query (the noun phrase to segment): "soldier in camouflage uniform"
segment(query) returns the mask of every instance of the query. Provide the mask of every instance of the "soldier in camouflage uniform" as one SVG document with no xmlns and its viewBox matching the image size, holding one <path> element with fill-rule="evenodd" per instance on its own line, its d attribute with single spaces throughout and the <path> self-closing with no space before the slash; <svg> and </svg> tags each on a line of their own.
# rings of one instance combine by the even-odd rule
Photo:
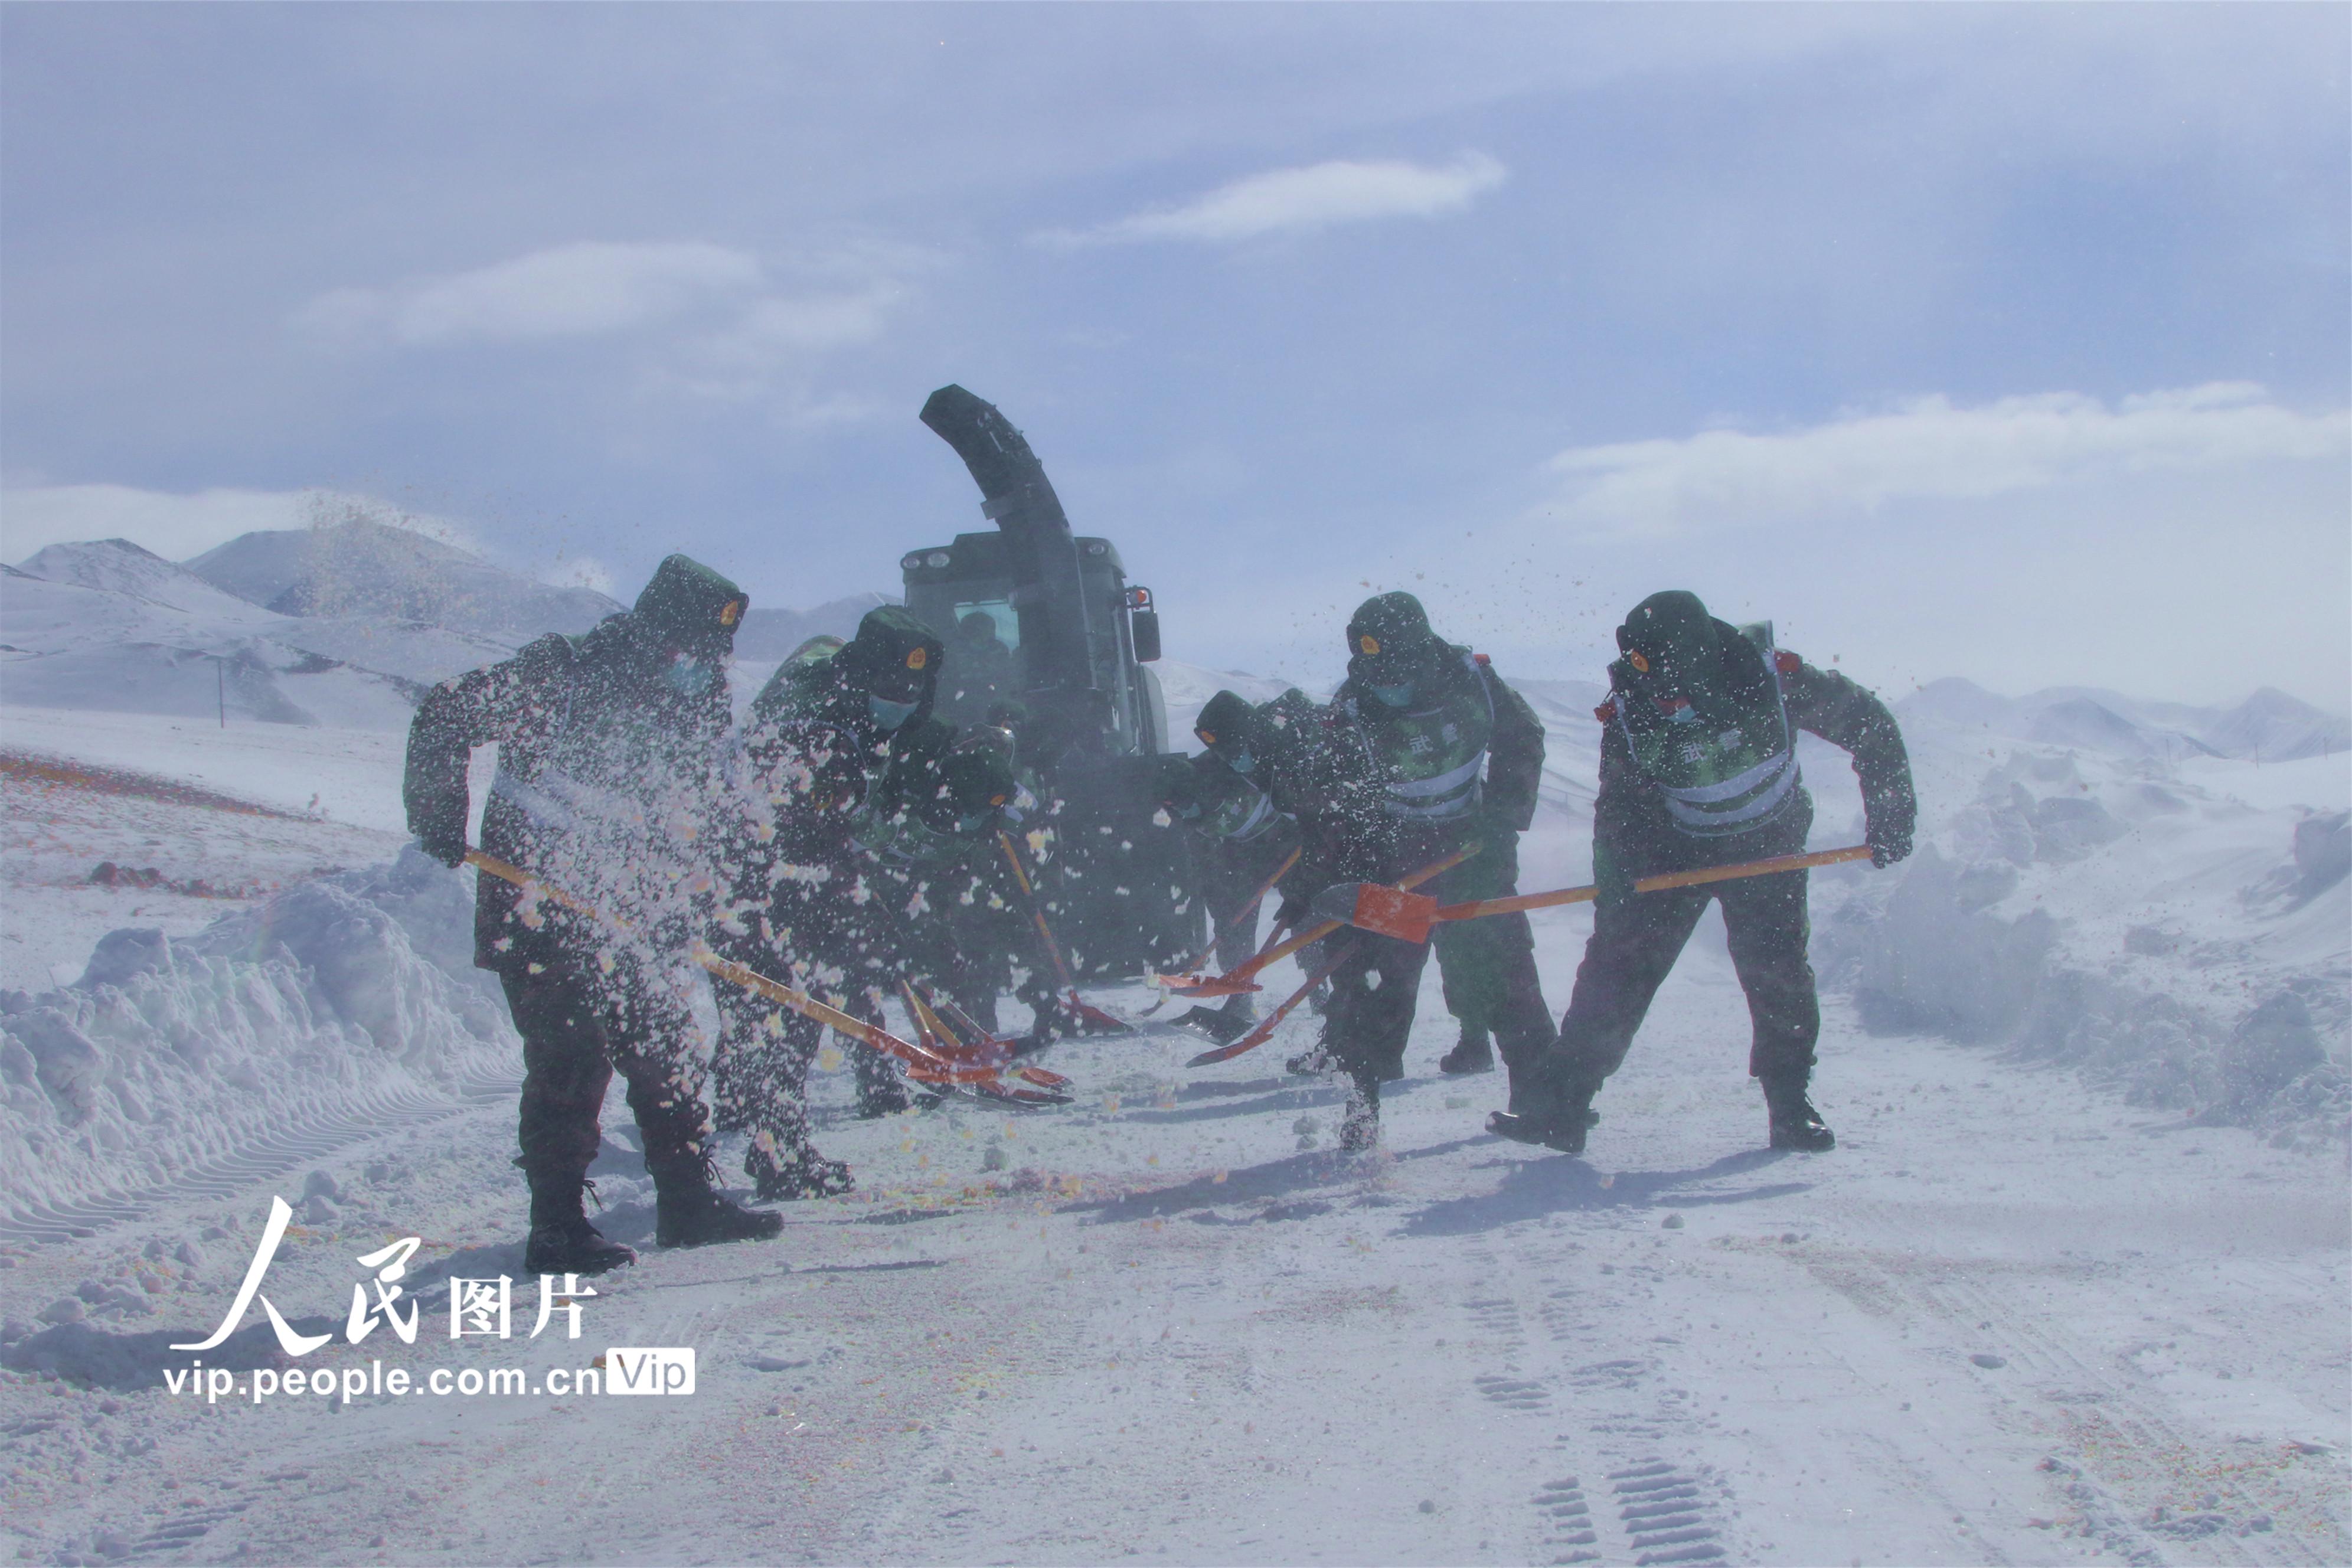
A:
<svg viewBox="0 0 2352 1568">
<path fill-rule="evenodd" d="M 889 605 L 866 613 L 851 642 L 814 637 L 786 661 L 754 700 L 733 750 L 740 820 L 729 836 L 733 912 L 713 945 L 747 967 L 777 976 L 868 1022 L 881 1023 L 880 997 L 895 979 L 890 921 L 872 880 L 876 866 L 855 839 L 861 812 L 875 811 L 890 770 L 931 740 L 929 721 L 942 651 L 940 641 L 904 609 Z M 721 1124 L 752 1133 L 745 1167 L 761 1195 L 785 1199 L 847 1190 L 848 1170 L 808 1146 L 805 1072 L 824 1035 L 822 1025 L 740 995 L 721 997 L 724 1027 L 716 1065 Z M 860 1116 L 877 1117 L 910 1107 L 904 1082 L 891 1059 L 861 1043 L 849 1042 Z"/>
<path fill-rule="evenodd" d="M 1244 820 L 1241 832 L 1223 837 L 1208 880 L 1216 889 L 1218 916 L 1244 896 L 1300 841 L 1295 820 L 1314 787 L 1304 783 L 1306 749 L 1320 742 L 1328 751 L 1333 717 L 1295 688 L 1255 709 L 1234 692 L 1220 690 L 1204 705 L 1195 728 L 1208 751 L 1285 801 L 1282 824 L 1291 830 L 1244 837 L 1254 822 Z M 1448 939 L 1434 945 L 1445 1005 L 1461 1026 L 1457 1044 L 1439 1062 L 1440 1071 L 1454 1076 L 1492 1071 L 1493 1057 L 1487 1022 L 1474 995 L 1459 994 L 1448 960 L 1459 961 L 1464 950 Z M 1333 879 L 1321 873 L 1334 858 L 1327 851 L 1317 858 L 1303 858 L 1281 884 L 1295 915 L 1303 912 L 1304 901 Z M 1249 957 L 1256 932 L 1252 927 L 1220 935 L 1216 954 L 1221 968 L 1228 970 Z M 1332 1065 L 1319 1049 L 1290 1058 L 1290 1071 L 1319 1073 Z M 1311 953 L 1302 952 L 1299 961 L 1311 971 L 1318 965 Z M 1246 1014 L 1249 994 L 1244 993 L 1232 1002 Z"/>
<path fill-rule="evenodd" d="M 1230 972 L 1255 952 L 1262 906 L 1234 921 L 1234 910 L 1297 849 L 1302 855 L 1275 889 L 1285 901 L 1304 900 L 1321 885 L 1308 886 L 1322 858 L 1305 855 L 1307 836 L 1299 822 L 1309 752 L 1327 727 L 1318 707 L 1295 688 L 1256 706 L 1231 690 L 1220 690 L 1204 705 L 1195 722 L 1195 734 L 1206 749 L 1197 758 L 1167 758 L 1163 766 L 1163 805 L 1200 836 L 1199 884 L 1217 925 L 1213 956 L 1220 972 Z M 1254 995 L 1244 991 L 1228 999 L 1223 1008 L 1237 1024 L 1255 1016 Z"/>
<path fill-rule="evenodd" d="M 1674 590 L 1643 600 L 1616 633 L 1622 657 L 1610 667 L 1611 698 L 1596 711 L 1604 725 L 1599 790 L 1594 810 L 1595 921 L 1554 1055 L 1547 1058 L 1538 1089 L 1494 1121 L 1494 1131 L 1570 1152 L 1582 1152 L 1595 1092 L 1623 1060 L 1648 1006 L 1711 899 L 1721 900 L 1731 956 L 1752 1013 L 1750 1067 L 1767 1099 L 1771 1147 L 1819 1152 L 1835 1142 L 1808 1098 L 1820 1014 L 1808 952 L 1807 873 L 1802 870 L 1636 895 L 1632 884 L 1648 876 L 1802 853 L 1813 814 L 1794 752 L 1798 731 L 1810 731 L 1850 752 L 1862 785 L 1873 862 L 1885 867 L 1909 854 L 1916 809 L 1907 757 L 1895 719 L 1875 696 L 1837 672 L 1822 670 L 1773 646 L 1769 623 L 1736 628 L 1711 616 L 1696 595 Z"/>
<path fill-rule="evenodd" d="M 933 719 L 907 742 L 856 819 L 852 837 L 872 863 L 866 880 L 880 907 L 881 949 L 906 977 L 929 981 L 992 1034 L 996 1030 L 997 954 L 966 949 L 967 939 L 1001 937 L 1004 925 L 973 918 L 1000 884 L 993 870 L 1003 863 L 996 836 L 1000 826 L 1016 826 L 1034 801 L 1013 780 L 1012 736 L 1001 729 L 980 725 L 960 734 Z"/>
<path fill-rule="evenodd" d="M 692 998 L 701 972 L 678 963 L 703 915 L 694 900 L 711 886 L 702 820 L 711 795 L 713 751 L 728 722 L 725 670 L 746 598 L 730 582 L 679 554 L 667 558 L 633 608 L 579 637 L 545 636 L 509 659 L 441 683 L 420 702 L 409 735 L 404 793 L 408 821 L 425 852 L 455 868 L 465 858 L 470 750 L 495 741 L 501 751 L 480 829 L 484 852 L 539 875 L 600 912 L 595 918 L 483 873 L 477 883 L 476 963 L 499 974 L 525 1047 L 518 1161 L 530 1189 L 530 1227 L 524 1265 L 530 1273 L 596 1272 L 635 1259 L 628 1248 L 605 1241 L 583 1215 L 584 1176 L 600 1146 L 599 1113 L 614 1068 L 622 1071 L 657 1194 L 657 1239 L 667 1247 L 774 1236 L 781 1216 L 741 1209 L 713 1191 Z"/>
<path fill-rule="evenodd" d="M 1349 675 L 1333 700 L 1379 784 L 1377 808 L 1349 826 L 1371 871 L 1341 873 L 1389 883 L 1459 848 L 1476 847 L 1470 858 L 1420 889 L 1444 904 L 1515 893 L 1518 836 L 1533 822 L 1546 743 L 1540 720 L 1483 657 L 1437 638 L 1414 595 L 1389 592 L 1361 605 L 1348 625 Z M 1342 1147 L 1366 1148 L 1377 1136 L 1380 1082 L 1399 1077 L 1429 946 L 1357 931 L 1349 961 L 1334 975 L 1334 1003 L 1326 1021 L 1326 1050 L 1354 1079 L 1355 1089 L 1341 1126 Z M 1500 1047 L 1514 1093 L 1555 1037 L 1534 962 L 1532 932 L 1524 913 L 1440 925 L 1433 935 L 1452 1005 L 1467 1031 L 1489 1033 Z"/>
</svg>

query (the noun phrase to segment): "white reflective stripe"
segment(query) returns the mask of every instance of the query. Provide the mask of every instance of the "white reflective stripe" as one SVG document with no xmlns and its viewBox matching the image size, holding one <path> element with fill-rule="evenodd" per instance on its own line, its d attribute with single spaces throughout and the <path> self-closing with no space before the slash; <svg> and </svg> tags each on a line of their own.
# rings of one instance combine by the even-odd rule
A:
<svg viewBox="0 0 2352 1568">
<path fill-rule="evenodd" d="M 1276 812 L 1270 797 L 1260 792 L 1255 805 L 1248 816 L 1227 836 L 1234 841 L 1246 841 L 1255 837 L 1270 826 Z"/>
<path fill-rule="evenodd" d="M 1486 760 L 1486 752 L 1483 750 L 1465 763 L 1440 775 L 1422 780 L 1395 782 L 1388 785 L 1389 793 L 1402 799 L 1412 800 L 1445 795 L 1475 779 Z"/>
<path fill-rule="evenodd" d="M 1731 778 L 1713 784 L 1678 789 L 1664 785 L 1658 786 L 1671 798 L 1695 804 L 1704 804 L 1731 799 L 1763 784 L 1775 770 L 1784 768 L 1793 762 L 1793 752 L 1784 750 Z"/>
<path fill-rule="evenodd" d="M 583 830 L 583 824 L 577 811 L 546 789 L 501 771 L 495 778 L 490 792 L 491 796 L 504 798 L 520 809 L 528 816 L 545 825 L 577 831 Z"/>
<path fill-rule="evenodd" d="M 1454 796 L 1426 804 L 1412 804 L 1392 798 L 1382 803 L 1385 813 L 1390 816 L 1428 819 L 1449 817 L 1465 813 L 1478 802 L 1481 793 L 1474 781 L 1472 787 Z"/>
<path fill-rule="evenodd" d="M 1771 786 L 1751 802 L 1728 811 L 1708 811 L 1689 805 L 1669 795 L 1664 803 L 1671 816 L 1680 825 L 1696 827 L 1717 827 L 1736 826 L 1769 814 L 1790 796 L 1797 782 L 1798 771 L 1792 767 L 1785 772 Z"/>
</svg>

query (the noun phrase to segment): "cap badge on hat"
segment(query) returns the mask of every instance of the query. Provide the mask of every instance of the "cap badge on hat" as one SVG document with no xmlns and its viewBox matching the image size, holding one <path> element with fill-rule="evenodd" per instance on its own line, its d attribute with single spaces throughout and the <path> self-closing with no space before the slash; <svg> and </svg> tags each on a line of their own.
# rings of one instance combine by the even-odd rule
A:
<svg viewBox="0 0 2352 1568">
<path fill-rule="evenodd" d="M 1381 651 L 1381 645 L 1377 637 L 1368 633 L 1360 635 L 1358 640 L 1360 652 L 1366 656 L 1377 656 Z"/>
<path fill-rule="evenodd" d="M 1650 662 L 1639 650 L 1629 650 L 1627 657 L 1629 662 L 1637 673 L 1646 674 L 1650 668 Z"/>
<path fill-rule="evenodd" d="M 927 667 L 929 660 L 929 651 L 927 647 L 917 647 L 908 653 L 906 659 L 906 667 L 910 669 L 919 671 Z"/>
<path fill-rule="evenodd" d="M 731 599 L 721 607 L 719 616 L 719 624 L 725 627 L 733 627 L 740 619 L 745 602 L 740 599 Z"/>
</svg>

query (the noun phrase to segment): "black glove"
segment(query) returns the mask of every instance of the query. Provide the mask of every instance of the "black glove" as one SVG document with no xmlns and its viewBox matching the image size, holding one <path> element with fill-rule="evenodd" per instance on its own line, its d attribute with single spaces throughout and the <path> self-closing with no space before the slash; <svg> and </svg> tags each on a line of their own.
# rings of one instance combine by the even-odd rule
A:
<svg viewBox="0 0 2352 1568">
<path fill-rule="evenodd" d="M 1882 868 L 1906 858 L 1913 851 L 1916 808 L 1908 800 L 1867 803 L 1865 810 L 1865 838 L 1874 866 Z"/>
<path fill-rule="evenodd" d="M 1593 874 L 1596 889 L 1596 908 L 1615 908 L 1631 901 L 1635 896 L 1635 879 L 1619 864 L 1615 857 L 1607 847 L 1596 841 L 1593 851 Z"/>
<path fill-rule="evenodd" d="M 413 823 L 418 847 L 425 854 L 452 869 L 462 864 L 467 850 L 465 813 L 462 809 L 455 813 L 438 812 L 419 815 L 426 819 Z"/>
</svg>

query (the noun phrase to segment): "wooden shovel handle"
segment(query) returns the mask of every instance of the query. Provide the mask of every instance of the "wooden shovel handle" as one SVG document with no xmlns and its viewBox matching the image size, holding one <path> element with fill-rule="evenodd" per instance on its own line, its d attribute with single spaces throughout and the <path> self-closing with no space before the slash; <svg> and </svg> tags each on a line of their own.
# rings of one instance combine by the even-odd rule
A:
<svg viewBox="0 0 2352 1568">
<path fill-rule="evenodd" d="M 1865 844 L 1841 848 L 1774 858 L 1757 861 L 1669 873 L 1635 881 L 1634 891 L 1645 893 L 1808 868 L 1869 858 L 1872 849 Z M 1598 889 L 1587 886 L 1538 893 L 1505 897 L 1440 907 L 1432 917 L 1433 921 L 1449 921 L 1561 906 L 1595 900 Z"/>
<path fill-rule="evenodd" d="M 1265 951 L 1223 978 L 1229 981 L 1250 978 L 1279 960 L 1347 926 L 1345 921 L 1332 921 L 1319 923 Z M 1413 872 L 1395 885 L 1408 891 L 1443 874 L 1479 852 L 1483 846 L 1474 842 Z"/>
<path fill-rule="evenodd" d="M 692 955 L 697 963 L 713 974 L 905 1062 L 919 1075 L 949 1075 L 974 1070 L 955 1067 L 940 1057 L 788 986 L 718 955 L 698 943 Z M 510 863 L 469 847 L 465 861 L 509 884 L 541 894 L 618 931 L 627 929 L 590 904 L 561 888 Z M 993 1077 L 993 1069 L 985 1069 L 984 1076 Z"/>
<path fill-rule="evenodd" d="M 1302 847 L 1294 847 L 1275 871 L 1262 881 L 1247 901 L 1224 922 L 1225 926 L 1235 925 L 1256 910 L 1277 882 L 1297 863 L 1303 852 Z M 1194 973 L 1215 951 L 1215 938 L 1209 945 L 1170 973 L 1180 976 Z M 1151 978 L 1156 982 L 1161 977 L 1156 975 Z"/>
<path fill-rule="evenodd" d="M 1270 1038 L 1276 1027 L 1303 1001 L 1335 973 L 1351 954 L 1355 945 L 1351 943 L 1320 967 L 1265 1020 L 1237 1042 L 1198 1054 L 1185 1064 L 1190 1068 L 1233 1059 L 1257 1047 Z"/>
</svg>

